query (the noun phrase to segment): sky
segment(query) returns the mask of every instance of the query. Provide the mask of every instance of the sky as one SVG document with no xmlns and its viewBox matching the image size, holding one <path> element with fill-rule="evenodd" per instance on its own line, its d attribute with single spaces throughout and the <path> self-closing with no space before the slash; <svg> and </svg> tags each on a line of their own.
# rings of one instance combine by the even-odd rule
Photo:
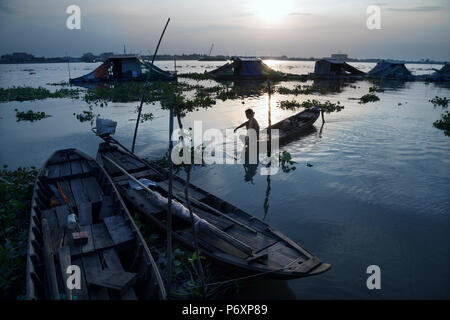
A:
<svg viewBox="0 0 450 320">
<path fill-rule="evenodd" d="M 386 58 L 412 60 L 425 58 L 450 61 L 450 0 L 327 0 L 229 0 L 225 1 L 207 0 L 69 0 L 0 0 L 0 55 L 16 52 L 26 52 L 39 56 L 64 56 L 66 51 L 71 56 L 80 56 L 87 51 L 96 54 L 109 51 L 121 53 L 125 44 L 127 52 L 146 54 L 153 52 L 167 18 L 171 19 L 159 51 L 160 54 L 207 53 L 214 42 L 213 54 L 238 55 L 286 55 L 290 57 L 326 57 L 333 53 L 346 53 L 353 58 Z M 66 10 L 69 5 L 79 5 L 81 12 L 81 30 L 69 30 L 66 26 L 67 15 Z M 369 16 L 366 9 L 370 5 L 376 5 L 380 8 L 381 29 L 369 30 L 365 24 Z"/>
</svg>

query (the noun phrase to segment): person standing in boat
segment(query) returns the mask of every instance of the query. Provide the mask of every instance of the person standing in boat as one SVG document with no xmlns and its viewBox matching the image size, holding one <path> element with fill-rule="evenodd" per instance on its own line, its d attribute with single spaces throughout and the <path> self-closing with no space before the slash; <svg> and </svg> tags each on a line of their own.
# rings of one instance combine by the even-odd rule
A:
<svg viewBox="0 0 450 320">
<path fill-rule="evenodd" d="M 247 131 L 247 135 L 239 137 L 243 140 L 244 144 L 245 156 L 245 162 L 249 164 L 249 156 L 250 138 L 249 134 L 253 136 L 255 141 L 251 143 L 256 143 L 256 161 L 252 161 L 252 163 L 258 163 L 259 146 L 258 142 L 259 138 L 259 129 L 260 131 L 259 125 L 257 121 L 254 117 L 254 111 L 250 108 L 245 111 L 245 114 L 248 120 L 240 125 L 234 129 L 234 133 L 235 132 L 242 127 L 246 127 Z"/>
</svg>

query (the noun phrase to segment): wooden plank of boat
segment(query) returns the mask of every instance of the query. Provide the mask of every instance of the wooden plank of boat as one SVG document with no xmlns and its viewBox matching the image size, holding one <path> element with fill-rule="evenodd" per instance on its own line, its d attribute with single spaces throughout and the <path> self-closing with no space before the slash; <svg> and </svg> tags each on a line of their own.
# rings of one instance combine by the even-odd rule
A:
<svg viewBox="0 0 450 320">
<path fill-rule="evenodd" d="M 156 264 L 142 236 L 132 220 L 131 216 L 111 179 L 93 159 L 74 149 L 67 149 L 56 152 L 39 171 L 32 199 L 32 205 L 27 253 L 26 283 L 27 289 L 27 299 L 59 299 L 59 293 L 65 293 L 70 300 L 70 292 L 74 300 L 95 299 L 165 299 L 166 295 L 163 282 Z M 67 220 L 70 210 L 66 203 L 53 207 L 50 199 L 53 195 L 50 189 L 50 184 L 55 191 L 58 184 L 62 192 L 69 198 L 73 197 L 73 210 L 78 216 L 80 224 L 75 230 L 69 230 Z M 81 289 L 67 290 L 65 285 L 67 280 L 67 267 L 72 264 L 79 267 L 81 272 Z M 103 202 L 103 194 L 108 203 L 104 207 L 104 218 L 92 213 L 93 200 Z M 82 232 L 87 234 L 87 239 L 83 242 L 73 240 L 72 232 Z M 52 180 L 48 178 L 49 165 L 53 166 Z M 55 263 L 56 253 L 58 257 L 58 267 L 56 272 Z M 123 243 L 126 243 L 127 251 L 121 251 Z M 64 166 L 64 176 L 59 175 Z M 103 251 L 108 251 L 109 255 L 103 256 Z M 66 163 L 70 165 L 70 175 Z M 139 290 L 134 290 L 134 286 L 139 286 Z M 107 270 L 105 263 L 110 265 Z M 139 285 L 135 280 L 140 279 Z M 124 265 L 120 265 L 120 259 Z M 106 262 L 108 256 L 110 261 Z"/>
<path fill-rule="evenodd" d="M 203 252 L 208 256 L 218 261 L 232 265 L 250 273 L 269 272 L 270 276 L 285 278 L 303 277 L 320 273 L 329 269 L 330 265 L 321 262 L 297 243 L 259 219 L 193 185 L 189 193 L 195 214 L 226 232 L 231 237 L 252 248 L 252 254 L 248 254 L 235 247 L 228 242 L 213 236 L 207 232 L 199 232 L 199 242 Z M 164 229 L 165 227 L 163 209 L 152 204 L 142 191 L 137 191 L 130 188 L 125 173 L 121 175 L 115 171 L 115 180 L 120 186 L 119 190 L 130 202 L 133 208 L 147 215 L 155 224 Z M 133 176 L 146 177 L 142 172 L 149 173 L 153 171 L 161 172 L 158 179 L 154 180 L 162 192 L 166 195 L 167 171 L 155 165 L 147 163 L 147 167 L 133 173 Z M 105 143 L 100 146 L 97 159 L 102 160 L 102 164 L 108 162 L 107 157 L 114 155 L 117 151 L 122 153 L 121 158 L 130 155 L 114 146 Z M 174 231 L 174 236 L 185 245 L 192 248 L 193 244 L 191 226 L 184 229 Z M 185 203 L 182 195 L 183 181 L 182 177 L 174 176 L 174 198 L 181 203 Z M 226 217 L 231 225 L 224 225 L 221 216 Z M 284 270 L 283 268 L 292 263 L 294 267 Z M 191 192 L 192 188 L 196 192 Z"/>
<path fill-rule="evenodd" d="M 92 231 L 93 237 L 94 247 L 98 250 L 111 247 L 114 246 L 113 242 L 103 221 L 102 223 L 93 224 L 92 227 Z"/>
<path fill-rule="evenodd" d="M 107 249 L 103 251 L 102 252 L 104 261 L 105 261 L 107 271 L 108 270 L 123 270 L 122 263 L 121 265 L 120 259 L 117 253 L 114 249 Z M 123 289 L 119 292 L 121 299 L 126 300 L 136 300 L 136 294 L 133 288 L 131 287 L 127 287 Z"/>
<path fill-rule="evenodd" d="M 64 246 L 59 248 L 58 252 L 58 256 L 60 264 L 60 269 L 63 279 L 63 285 L 65 292 L 66 296 L 66 300 L 72 300 L 72 291 L 67 284 L 67 281 L 70 275 L 66 272 L 71 264 L 71 260 L 70 249 L 68 246 Z"/>
</svg>

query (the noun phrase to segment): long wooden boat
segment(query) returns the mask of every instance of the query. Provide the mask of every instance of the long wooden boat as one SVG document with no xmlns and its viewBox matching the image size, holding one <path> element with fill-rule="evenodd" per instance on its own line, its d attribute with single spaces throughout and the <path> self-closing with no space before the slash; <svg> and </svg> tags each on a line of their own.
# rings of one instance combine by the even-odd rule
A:
<svg viewBox="0 0 450 320">
<path fill-rule="evenodd" d="M 209 228 L 197 228 L 199 243 L 203 254 L 220 263 L 246 274 L 258 274 L 274 278 L 295 278 L 316 275 L 326 271 L 330 268 L 330 264 L 324 263 L 293 240 L 261 220 L 204 190 L 191 184 L 189 188 L 189 198 L 196 221 L 200 221 L 200 225 L 208 224 Z M 146 215 L 154 224 L 166 231 L 166 223 L 167 207 L 158 205 L 151 201 L 147 190 L 133 187 L 132 179 L 121 170 L 124 170 L 138 180 L 144 178 L 153 182 L 157 185 L 150 187 L 152 192 L 156 192 L 163 197 L 168 197 L 168 174 L 166 170 L 154 164 L 139 158 L 124 148 L 114 139 L 108 136 L 104 137 L 105 142 L 100 144 L 97 156 L 97 161 L 102 164 L 116 185 L 119 191 L 134 210 Z M 190 219 L 173 214 L 173 236 L 188 248 L 193 249 L 193 234 Z M 182 205 L 188 206 L 183 192 L 185 180 L 174 174 L 173 181 L 173 194 L 175 201 Z"/>
<path fill-rule="evenodd" d="M 282 145 L 286 144 L 290 142 L 307 131 L 311 129 L 313 125 L 320 115 L 321 109 L 317 107 L 312 107 L 274 124 L 268 128 L 275 129 L 279 129 L 279 144 Z"/>
<path fill-rule="evenodd" d="M 166 299 L 166 293 L 158 268 L 142 236 L 111 179 L 94 159 L 75 149 L 57 150 L 39 171 L 35 184 L 32 202 L 26 269 L 26 299 L 108 300 L 113 299 Z M 74 220 L 74 214 L 78 221 Z"/>
</svg>

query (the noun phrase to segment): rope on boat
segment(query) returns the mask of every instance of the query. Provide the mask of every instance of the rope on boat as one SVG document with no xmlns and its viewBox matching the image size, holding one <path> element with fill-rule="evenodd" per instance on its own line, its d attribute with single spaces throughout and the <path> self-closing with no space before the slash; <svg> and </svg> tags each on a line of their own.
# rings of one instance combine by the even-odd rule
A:
<svg viewBox="0 0 450 320">
<path fill-rule="evenodd" d="M 282 271 L 286 269 L 291 265 L 300 260 L 300 258 L 297 258 L 289 263 L 285 266 L 281 268 L 273 270 L 267 271 L 262 272 L 250 275 L 237 278 L 229 279 L 227 280 L 210 283 L 205 284 L 205 287 L 217 285 L 221 285 L 237 281 L 240 281 L 261 276 L 268 274 L 277 272 Z M 203 286 L 192 286 L 194 287 L 188 287 L 191 289 L 200 288 Z"/>
</svg>

